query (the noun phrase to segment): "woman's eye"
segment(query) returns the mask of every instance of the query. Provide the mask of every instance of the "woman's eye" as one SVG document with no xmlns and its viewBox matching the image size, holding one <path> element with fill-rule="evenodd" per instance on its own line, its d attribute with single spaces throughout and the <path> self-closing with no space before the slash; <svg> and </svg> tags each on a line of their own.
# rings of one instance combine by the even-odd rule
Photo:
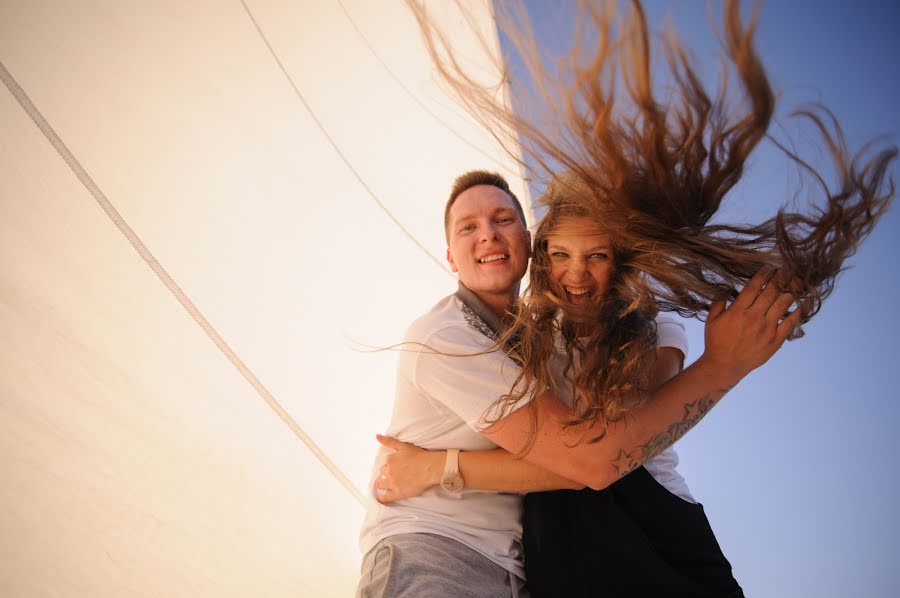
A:
<svg viewBox="0 0 900 598">
<path fill-rule="evenodd" d="M 595 254 L 591 254 L 590 258 L 595 259 L 601 260 L 605 260 L 608 259 L 608 255 L 605 253 L 593 253 Z"/>
<path fill-rule="evenodd" d="M 556 258 L 563 258 L 568 257 L 568 254 L 567 254 L 563 252 L 554 252 L 550 254 L 550 256 Z"/>
</svg>

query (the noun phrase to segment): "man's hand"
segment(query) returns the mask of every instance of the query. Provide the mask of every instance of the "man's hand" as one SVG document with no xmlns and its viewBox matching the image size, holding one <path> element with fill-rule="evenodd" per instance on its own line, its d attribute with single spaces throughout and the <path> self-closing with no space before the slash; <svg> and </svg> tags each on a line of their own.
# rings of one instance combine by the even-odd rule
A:
<svg viewBox="0 0 900 598">
<path fill-rule="evenodd" d="M 376 440 L 389 450 L 375 483 L 377 501 L 384 504 L 403 499 L 417 496 L 440 481 L 446 457 L 446 451 L 428 451 L 411 444 L 389 437 L 377 435 Z"/>
<path fill-rule="evenodd" d="M 775 269 L 765 267 L 758 271 L 727 308 L 724 299 L 713 303 L 708 316 L 705 329 L 705 352 L 698 361 L 704 361 L 717 376 L 721 375 L 726 387 L 732 386 L 754 369 L 765 363 L 782 345 L 800 323 L 801 310 L 796 309 L 785 318 L 785 314 L 795 300 L 790 293 L 782 292 Z"/>
</svg>

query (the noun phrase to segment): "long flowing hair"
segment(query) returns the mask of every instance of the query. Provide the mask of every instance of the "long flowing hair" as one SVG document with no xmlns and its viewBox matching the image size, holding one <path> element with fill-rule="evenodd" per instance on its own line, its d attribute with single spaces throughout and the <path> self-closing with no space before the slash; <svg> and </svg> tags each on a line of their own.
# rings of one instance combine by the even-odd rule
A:
<svg viewBox="0 0 900 598">
<path fill-rule="evenodd" d="M 661 43 L 673 87 L 663 104 L 655 96 L 651 79 L 650 36 L 641 3 L 633 0 L 624 18 L 613 2 L 583 4 L 574 51 L 557 73 L 544 65 L 523 11 L 515 5 L 497 14 L 502 31 L 516 47 L 530 75 L 531 93 L 539 95 L 548 108 L 543 119 L 517 114 L 504 96 L 510 72 L 504 63 L 500 85 L 488 85 L 470 75 L 449 40 L 417 1 L 407 0 L 419 23 L 437 71 L 466 107 L 511 153 L 533 177 L 550 176 L 549 187 L 543 201 L 551 211 L 537 232 L 530 284 L 505 341 L 507 350 L 523 367 L 518 387 L 501 400 L 507 408 L 536 391 L 554 387 L 549 365 L 555 338 L 562 337 L 570 357 L 580 353 L 581 364 L 575 376 L 576 422 L 617 420 L 647 393 L 647 372 L 655 338 L 651 319 L 657 308 L 703 319 L 713 300 L 734 296 L 763 265 L 780 268 L 779 283 L 794 296 L 804 324 L 818 312 L 844 265 L 889 206 L 895 190 L 888 169 L 898 150 L 893 146 L 876 151 L 871 145 L 851 156 L 836 118 L 820 104 L 794 113 L 813 124 L 833 163 L 826 177 L 781 143 L 784 155 L 812 177 L 816 199 L 806 211 L 779 210 L 775 216 L 758 224 L 709 223 L 740 178 L 747 158 L 766 135 L 775 109 L 774 95 L 754 46 L 755 13 L 745 23 L 737 0 L 724 3 L 721 39 L 725 70 L 737 76 L 739 98 L 732 98 L 726 76 L 713 98 L 707 93 L 683 45 L 671 31 Z M 608 297 L 596 312 L 596 337 L 582 338 L 559 325 L 546 271 L 546 252 L 541 242 L 559 214 L 590 215 L 609 233 L 617 255 L 615 280 Z M 616 96 L 616 85 L 624 85 L 625 98 Z M 586 39 L 594 40 L 592 50 L 583 48 Z"/>
<path fill-rule="evenodd" d="M 548 249 L 548 239 L 558 234 L 571 234 L 573 222 L 591 232 L 607 233 L 604 222 L 565 187 L 554 185 L 538 201 L 546 211 L 534 233 L 534 246 L 528 287 L 516 310 L 515 319 L 499 341 L 501 345 L 522 367 L 515 394 L 511 393 L 504 400 L 510 405 L 536 388 L 548 388 L 557 394 L 573 397 L 576 417 L 571 423 L 587 421 L 603 423 L 618 420 L 645 398 L 650 382 L 649 372 L 656 355 L 656 323 L 657 305 L 652 293 L 634 291 L 643 286 L 643 274 L 635 260 L 636 254 L 616 237 L 610 235 L 612 271 L 603 296 L 583 305 L 574 305 L 567 301 L 563 287 L 551 277 L 551 261 Z M 552 366 L 557 352 L 566 356 L 563 364 Z M 603 428 L 597 428 L 596 438 L 602 436 Z"/>
</svg>

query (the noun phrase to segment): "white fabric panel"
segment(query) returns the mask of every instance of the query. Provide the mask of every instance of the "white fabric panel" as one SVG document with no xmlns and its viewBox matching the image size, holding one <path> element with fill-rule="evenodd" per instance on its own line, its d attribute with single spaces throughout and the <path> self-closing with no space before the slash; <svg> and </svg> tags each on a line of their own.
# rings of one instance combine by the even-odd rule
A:
<svg viewBox="0 0 900 598">
<path fill-rule="evenodd" d="M 355 584 L 359 559 L 355 544 L 362 508 L 252 389 L 154 275 L 5 89 L 0 89 L 0 526 L 0 594 L 7 596 L 348 596 Z M 455 287 L 455 280 L 399 230 L 353 175 L 292 89 L 241 3 L 59 1 L 0 4 L 0 58 L 124 219 L 230 346 L 332 461 L 363 493 L 375 448 L 374 435 L 387 423 L 396 353 L 352 350 L 357 343 L 385 347 L 399 340 L 408 321 Z M 442 206 L 454 176 L 470 168 L 500 168 L 485 152 L 514 174 L 518 169 L 444 95 L 431 74 L 414 20 L 402 3 L 336 2 L 262 0 L 246 4 L 318 120 L 371 190 L 430 253 L 443 260 Z M 428 113 L 385 71 L 385 63 L 440 120 Z M 490 31 L 489 7 L 474 3 L 480 23 Z M 348 18 L 348 12 L 384 62 L 380 63 Z M 463 19 L 447 14 L 448 27 L 464 27 Z M 474 42 L 470 56 L 487 63 Z"/>
<path fill-rule="evenodd" d="M 0 223 L 0 330 L 0 390 L 0 531 L 0 577 L 4 596 L 104 596 L 289 595 L 291 586 L 301 595 L 348 596 L 347 557 L 354 549 L 352 516 L 360 507 L 258 399 L 142 263 L 28 121 L 13 112 L 10 96 L 2 93 L 4 217 Z"/>
</svg>

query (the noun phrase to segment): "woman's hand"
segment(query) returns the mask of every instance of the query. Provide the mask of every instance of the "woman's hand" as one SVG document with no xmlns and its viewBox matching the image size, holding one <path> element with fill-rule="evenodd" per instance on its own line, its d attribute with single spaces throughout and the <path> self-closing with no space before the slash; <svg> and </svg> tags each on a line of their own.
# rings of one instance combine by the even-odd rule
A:
<svg viewBox="0 0 900 598">
<path fill-rule="evenodd" d="M 378 442 L 388 449 L 384 463 L 380 469 L 380 474 L 375 483 L 377 500 L 384 504 L 403 499 L 417 496 L 429 488 L 439 483 L 442 475 L 446 456 L 446 451 L 430 451 L 419 448 L 415 445 L 384 436 L 376 435 Z"/>
<path fill-rule="evenodd" d="M 781 290 L 780 275 L 772 267 L 764 267 L 752 278 L 727 308 L 724 300 L 715 302 L 710 309 L 705 329 L 705 351 L 701 359 L 714 364 L 713 370 L 725 376 L 729 387 L 769 359 L 800 324 L 802 309 L 797 309 L 785 315 L 794 302 L 793 294 Z"/>
</svg>

